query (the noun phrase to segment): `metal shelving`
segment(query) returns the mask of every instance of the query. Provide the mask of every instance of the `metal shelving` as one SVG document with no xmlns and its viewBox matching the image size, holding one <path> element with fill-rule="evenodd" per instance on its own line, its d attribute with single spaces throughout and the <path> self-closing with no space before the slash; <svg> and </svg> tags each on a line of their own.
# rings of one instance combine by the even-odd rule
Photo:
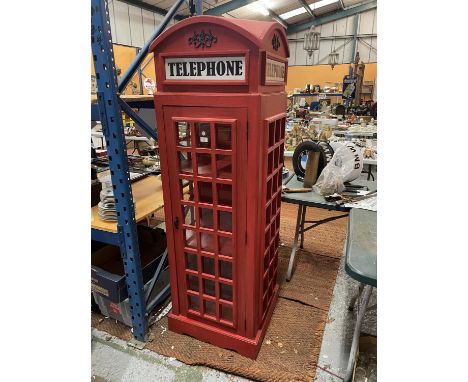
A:
<svg viewBox="0 0 468 382">
<path fill-rule="evenodd" d="M 122 110 L 131 118 L 150 136 L 157 140 L 157 132 L 145 123 L 120 96 L 133 75 L 137 71 L 148 52 L 149 45 L 167 26 L 185 0 L 177 0 L 156 29 L 150 39 L 140 51 L 118 85 L 116 73 L 109 17 L 108 5 L 106 0 L 91 0 L 91 44 L 98 91 L 97 95 L 99 114 L 96 108 L 92 108 L 92 120 L 99 119 L 102 123 L 108 154 L 111 177 L 114 193 L 118 220 L 116 233 L 92 229 L 92 239 L 119 246 L 123 261 L 132 319 L 132 327 L 133 335 L 137 340 L 146 341 L 148 334 L 148 322 L 147 317 L 151 309 L 155 304 L 154 300 L 150 302 L 148 292 L 145 296 L 136 226 L 135 214 L 122 119 Z M 167 254 L 162 257 L 157 271 L 151 282 L 152 286 L 157 279 Z"/>
</svg>

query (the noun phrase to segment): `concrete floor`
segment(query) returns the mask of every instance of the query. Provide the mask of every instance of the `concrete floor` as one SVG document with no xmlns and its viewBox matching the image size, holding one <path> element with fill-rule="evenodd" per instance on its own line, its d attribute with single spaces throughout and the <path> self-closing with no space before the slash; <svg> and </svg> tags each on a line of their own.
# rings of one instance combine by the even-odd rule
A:
<svg viewBox="0 0 468 382">
<path fill-rule="evenodd" d="M 178 361 L 174 358 L 166 357 L 144 349 L 140 350 L 129 347 L 126 342 L 111 336 L 104 332 L 92 328 L 92 375 L 91 380 L 97 382 L 164 382 L 200 382 L 245 382 L 250 380 L 205 367 L 201 366 L 190 366 Z M 315 382 L 343 382 L 342 376 L 346 369 L 356 317 L 356 310 L 350 313 L 347 309 L 349 302 L 358 289 L 358 283 L 349 277 L 344 270 L 344 256 L 342 258 L 334 289 L 328 318 L 324 333 L 316 374 Z M 365 317 L 361 333 L 377 336 L 377 314 L 375 305 L 378 291 L 374 288 Z M 374 167 L 372 171 L 377 181 L 377 172 Z M 362 174 L 361 179 L 366 179 L 367 175 Z"/>
</svg>

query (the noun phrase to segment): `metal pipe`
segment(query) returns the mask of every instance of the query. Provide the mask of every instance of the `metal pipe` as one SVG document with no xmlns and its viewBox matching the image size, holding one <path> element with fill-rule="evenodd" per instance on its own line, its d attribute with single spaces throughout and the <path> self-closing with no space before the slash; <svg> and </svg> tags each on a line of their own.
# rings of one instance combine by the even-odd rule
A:
<svg viewBox="0 0 468 382">
<path fill-rule="evenodd" d="M 320 39 L 321 41 L 324 40 L 345 39 L 353 39 L 354 35 L 343 35 L 339 36 L 333 36 L 325 37 L 321 36 Z M 362 38 L 374 38 L 378 36 L 375 34 L 362 34 L 357 36 L 359 39 Z M 300 42 L 304 41 L 304 38 L 288 38 L 288 42 Z"/>
<path fill-rule="evenodd" d="M 202 15 L 203 13 L 203 1 L 201 0 L 195 0 L 195 9 L 196 15 Z"/>
<path fill-rule="evenodd" d="M 151 313 L 151 312 L 158 303 L 160 303 L 165 296 L 170 290 L 170 284 L 169 284 L 165 287 L 164 287 L 162 291 L 152 300 L 147 304 L 147 308 L 146 310 L 147 314 Z"/>
<path fill-rule="evenodd" d="M 158 267 L 157 268 L 154 274 L 149 287 L 145 293 L 145 300 L 148 304 L 148 301 L 154 288 L 154 286 L 158 279 L 161 273 L 162 268 L 166 261 L 168 253 L 167 252 L 167 247 L 165 251 L 159 261 Z"/>
<path fill-rule="evenodd" d="M 144 59 L 148 53 L 149 48 L 151 44 L 165 29 L 169 23 L 175 15 L 180 7 L 186 0 L 177 0 L 168 12 L 161 23 L 158 26 L 150 38 L 145 44 L 138 55 L 135 58 L 123 76 L 118 86 L 119 93 L 122 93 L 131 79 L 138 67 Z"/>
<path fill-rule="evenodd" d="M 142 72 L 142 70 L 141 66 L 138 66 L 137 73 L 138 71 L 138 76 L 140 91 L 140 95 L 142 95 L 144 94 L 143 89 Z M 136 48 L 136 54 L 138 55 L 140 48 Z"/>
<path fill-rule="evenodd" d="M 157 141 L 158 140 L 158 136 L 156 131 L 154 130 L 139 116 L 133 110 L 127 103 L 120 98 L 118 98 L 121 109 L 140 127 L 141 127 L 144 133 L 148 136 L 152 138 Z"/>
<path fill-rule="evenodd" d="M 312 20 L 315 19 L 315 15 L 309 5 L 305 0 L 299 0 L 299 2 L 302 6 L 309 14 L 311 16 Z"/>
<path fill-rule="evenodd" d="M 371 294 L 372 290 L 372 286 L 366 285 L 364 288 L 364 292 L 361 305 L 359 310 L 355 327 L 353 337 L 347 368 L 344 378 L 344 382 L 350 382 L 352 377 L 356 355 L 358 349 L 359 337 L 362 324 L 366 310 Z"/>
<path fill-rule="evenodd" d="M 354 18 L 354 23 L 353 40 L 353 44 L 352 49 L 351 58 L 350 62 L 354 62 L 357 48 L 357 36 L 360 20 L 360 14 L 356 14 Z"/>
</svg>

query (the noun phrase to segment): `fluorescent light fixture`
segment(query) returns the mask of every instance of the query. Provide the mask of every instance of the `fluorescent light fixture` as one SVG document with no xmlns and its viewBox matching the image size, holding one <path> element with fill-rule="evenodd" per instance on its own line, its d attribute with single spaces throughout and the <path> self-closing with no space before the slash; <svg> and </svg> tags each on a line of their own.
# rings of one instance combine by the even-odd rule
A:
<svg viewBox="0 0 468 382">
<path fill-rule="evenodd" d="M 318 9 L 327 5 L 329 5 L 337 2 L 340 0 L 321 0 L 314 3 L 308 5 L 310 6 L 312 10 L 317 9 Z"/>
<path fill-rule="evenodd" d="M 258 1 L 248 5 L 248 6 L 251 10 L 259 13 L 265 16 L 267 16 L 269 15 L 269 11 L 262 5 L 260 1 Z"/>
<path fill-rule="evenodd" d="M 306 13 L 306 9 L 302 7 L 279 15 L 282 19 L 287 19 L 301 14 Z"/>
<path fill-rule="evenodd" d="M 285 13 L 278 15 L 283 19 L 288 19 L 298 15 L 306 13 L 306 9 L 302 7 L 295 9 Z M 335 3 L 336 3 L 340 0 L 321 0 L 314 3 L 309 4 L 310 8 L 313 10 L 315 10 L 328 5 Z"/>
</svg>

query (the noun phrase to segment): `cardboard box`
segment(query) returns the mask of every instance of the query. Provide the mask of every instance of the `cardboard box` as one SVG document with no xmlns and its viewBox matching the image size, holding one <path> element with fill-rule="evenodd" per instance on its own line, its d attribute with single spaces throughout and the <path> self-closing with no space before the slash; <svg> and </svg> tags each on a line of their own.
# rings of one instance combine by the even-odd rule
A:
<svg viewBox="0 0 468 382">
<path fill-rule="evenodd" d="M 119 247 L 110 245 L 105 246 L 91 253 L 91 283 L 92 291 L 106 298 L 115 303 L 119 303 L 126 299 L 128 295 L 125 279 L 125 273 Z M 144 226 L 137 225 L 143 281 L 146 284 L 153 276 L 159 263 L 159 259 L 166 248 L 166 235 L 164 231 L 158 228 L 154 229 Z"/>
<path fill-rule="evenodd" d="M 102 296 L 95 292 L 93 292 L 94 298 L 100 310 L 103 315 L 117 320 L 128 326 L 132 326 L 131 312 L 128 298 L 119 303 L 114 302 L 107 298 Z M 164 270 L 162 270 L 157 282 L 155 283 L 152 294 L 150 296 L 149 301 L 156 297 L 169 283 L 169 270 L 167 266 Z M 146 283 L 144 288 L 145 292 L 149 287 L 150 282 Z M 165 294 L 165 298 L 170 295 L 170 287 Z"/>
</svg>

